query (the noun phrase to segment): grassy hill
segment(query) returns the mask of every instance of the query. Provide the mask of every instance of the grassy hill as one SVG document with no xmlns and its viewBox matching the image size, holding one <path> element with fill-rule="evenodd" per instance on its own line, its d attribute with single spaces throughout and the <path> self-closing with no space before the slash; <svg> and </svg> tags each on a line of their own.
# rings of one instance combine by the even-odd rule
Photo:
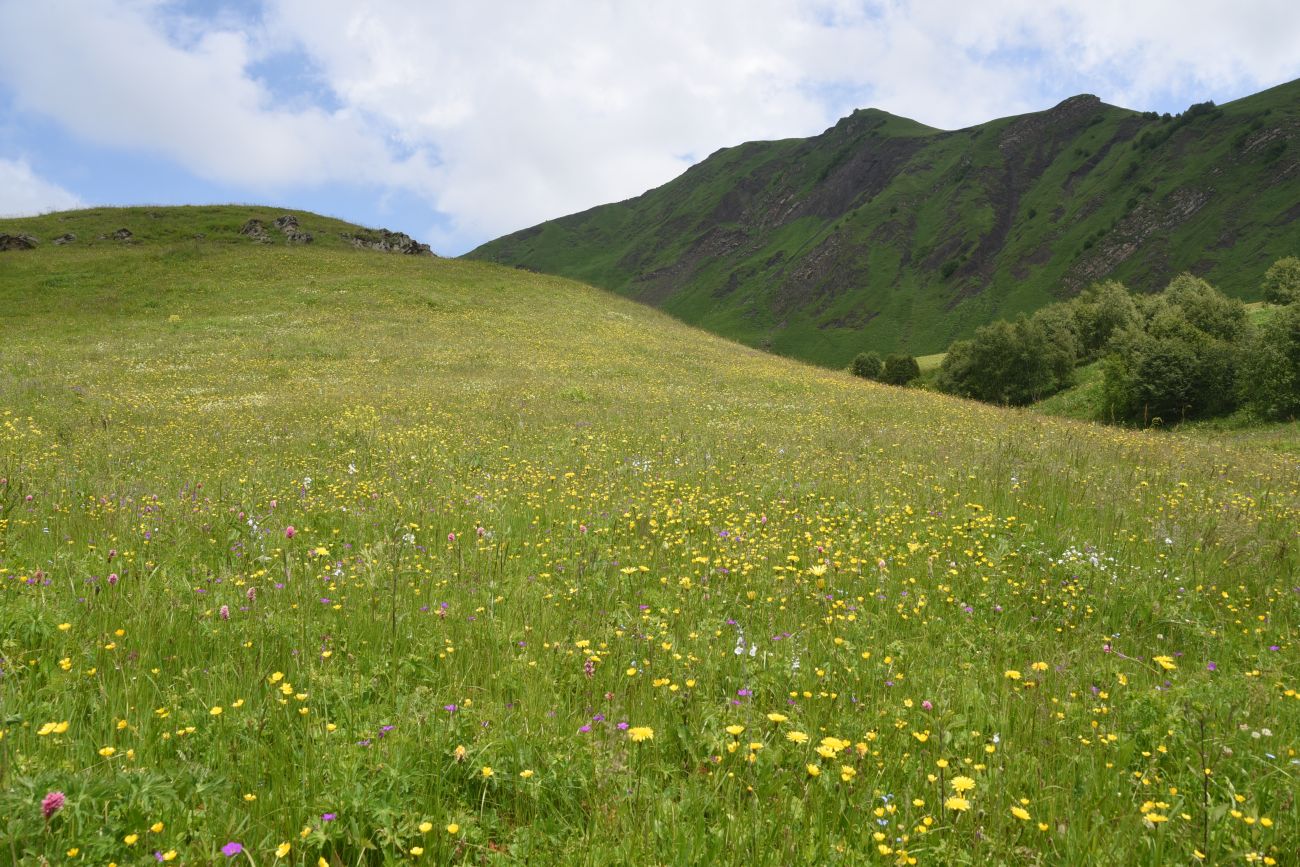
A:
<svg viewBox="0 0 1300 867">
<path fill-rule="evenodd" d="M 1109 276 L 1142 290 L 1156 290 L 1181 271 L 1192 270 L 1239 297 L 1254 297 L 1262 273 L 1274 259 L 1300 250 L 1300 210 L 1294 193 L 1300 172 L 1300 81 L 1215 108 L 1202 107 L 1172 119 L 1147 116 L 1078 95 L 1047 111 L 996 120 L 960 131 L 940 131 L 876 110 L 859 110 L 813 139 L 750 143 L 719 151 L 671 182 L 636 198 L 545 223 L 489 242 L 469 256 L 574 277 L 653 304 L 690 323 L 755 346 L 829 366 L 843 366 L 860 350 L 938 352 L 982 323 L 1038 308 Z"/>
<path fill-rule="evenodd" d="M 1300 628 L 1300 472 L 1293 457 L 1188 438 L 1112 429 L 881 386 L 744 348 L 592 287 L 480 262 L 232 240 L 254 208 L 203 209 L 207 239 L 190 238 L 198 210 L 158 211 L 157 239 L 0 252 L 0 847 L 14 863 L 156 863 L 356 864 L 862 863 L 1094 865 L 1289 858 L 1300 846 L 1300 665 L 1296 637 Z M 46 232 L 41 221 L 0 221 L 0 233 Z M 102 211 L 103 225 L 136 224 L 131 214 Z M 77 225 L 89 215 L 53 215 L 48 225 Z"/>
</svg>

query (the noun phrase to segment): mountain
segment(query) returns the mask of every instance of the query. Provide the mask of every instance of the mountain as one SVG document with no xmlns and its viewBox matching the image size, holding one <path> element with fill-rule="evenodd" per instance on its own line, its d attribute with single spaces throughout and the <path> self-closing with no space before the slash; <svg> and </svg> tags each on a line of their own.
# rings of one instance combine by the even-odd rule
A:
<svg viewBox="0 0 1300 867">
<path fill-rule="evenodd" d="M 577 278 L 654 305 L 690 323 L 761 348 L 823 364 L 842 365 L 862 349 L 937 352 L 983 323 L 1037 308 L 1103 278 L 1116 278 L 1139 290 L 1156 290 L 1184 269 L 1204 276 L 1232 295 L 1253 298 L 1262 273 L 1274 259 L 1300 249 L 1300 80 L 1224 105 L 1200 104 L 1173 118 L 1117 108 L 1088 95 L 1075 96 L 1048 110 L 994 121 L 962 130 L 942 131 L 877 110 L 859 110 L 813 138 L 749 143 L 719 151 L 664 186 L 624 202 L 605 205 L 504 236 L 467 254 L 476 258 Z"/>
</svg>

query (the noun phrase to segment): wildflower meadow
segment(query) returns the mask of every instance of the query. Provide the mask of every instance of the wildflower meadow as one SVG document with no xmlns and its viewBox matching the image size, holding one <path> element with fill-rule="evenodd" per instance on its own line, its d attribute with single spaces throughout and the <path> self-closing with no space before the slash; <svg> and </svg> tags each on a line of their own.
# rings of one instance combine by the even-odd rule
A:
<svg viewBox="0 0 1300 867">
<path fill-rule="evenodd" d="M 495 266 L 343 249 L 249 245 L 234 233 L 247 214 L 235 208 L 168 211 L 130 245 L 103 243 L 0 254 L 0 861 L 22 864 L 386 865 L 391 864 L 1295 864 L 1300 845 L 1300 472 L 1295 425 L 1273 428 L 1268 439 L 1112 429 L 885 386 L 763 354 L 688 328 L 662 314 L 572 282 Z"/>
</svg>

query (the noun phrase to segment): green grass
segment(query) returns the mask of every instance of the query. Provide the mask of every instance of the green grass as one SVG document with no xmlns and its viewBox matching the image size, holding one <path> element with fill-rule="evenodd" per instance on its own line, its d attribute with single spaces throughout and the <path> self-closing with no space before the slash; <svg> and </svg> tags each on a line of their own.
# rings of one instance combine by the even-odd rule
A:
<svg viewBox="0 0 1300 867">
<path fill-rule="evenodd" d="M 1300 247 L 1291 178 L 1300 152 L 1300 82 L 1292 82 L 1200 114 L 1166 120 L 1100 104 L 999 120 L 955 132 L 938 131 L 877 111 L 859 111 L 811 139 L 750 143 L 718 152 L 672 181 L 638 197 L 561 218 L 488 242 L 468 256 L 578 278 L 658 306 L 678 318 L 741 342 L 830 367 L 843 367 L 861 351 L 935 353 L 989 321 L 1035 310 L 1107 277 L 1121 280 L 1137 291 L 1155 291 L 1183 270 L 1193 270 L 1236 298 L 1257 298 L 1261 276 L 1272 262 Z"/>
<path fill-rule="evenodd" d="M 0 253 L 0 848 L 13 863 L 150 864 L 174 851 L 177 863 L 770 864 L 1157 864 L 1291 858 L 1300 845 L 1300 665 L 1297 661 L 1300 473 L 1292 452 L 1078 423 L 884 386 L 757 353 L 591 287 L 482 263 L 227 242 L 246 210 L 213 211 L 208 241 L 183 240 L 190 211 L 156 218 L 177 239 Z M 46 821 L 40 802 L 55 791 L 67 799 Z M 220 849 L 232 841 L 247 853 L 227 862 Z"/>
</svg>

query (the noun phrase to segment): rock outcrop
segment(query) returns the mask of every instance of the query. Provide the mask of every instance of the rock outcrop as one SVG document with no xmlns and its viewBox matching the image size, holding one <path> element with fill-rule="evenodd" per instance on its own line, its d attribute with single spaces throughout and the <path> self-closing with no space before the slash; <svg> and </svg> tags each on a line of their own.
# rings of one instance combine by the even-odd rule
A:
<svg viewBox="0 0 1300 867">
<path fill-rule="evenodd" d="M 349 241 L 354 247 L 385 252 L 392 252 L 409 255 L 435 255 L 429 245 L 418 242 L 404 233 L 394 232 L 384 229 L 354 234 L 341 233 L 341 237 Z"/>
<path fill-rule="evenodd" d="M 38 242 L 36 238 L 30 235 L 26 234 L 11 235 L 7 234 L 0 234 L 0 251 L 23 250 L 30 250 L 35 248 Z"/>
<path fill-rule="evenodd" d="M 77 237 L 74 233 L 69 232 L 53 239 L 52 243 L 55 245 L 65 245 L 74 242 Z"/>
</svg>

